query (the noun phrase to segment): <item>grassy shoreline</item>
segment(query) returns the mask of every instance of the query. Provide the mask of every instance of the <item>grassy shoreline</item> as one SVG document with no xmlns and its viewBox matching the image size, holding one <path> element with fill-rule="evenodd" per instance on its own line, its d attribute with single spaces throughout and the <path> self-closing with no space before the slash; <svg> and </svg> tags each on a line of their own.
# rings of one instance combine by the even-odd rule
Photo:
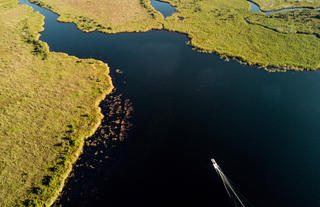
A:
<svg viewBox="0 0 320 207">
<path fill-rule="evenodd" d="M 104 100 L 108 94 L 110 94 L 112 90 L 112 88 L 110 88 L 110 89 L 101 95 L 101 97 L 98 97 L 95 102 L 95 106 L 97 107 L 100 117 L 97 119 L 96 123 L 91 129 L 88 134 L 83 140 L 77 148 L 75 152 L 73 154 L 69 164 L 67 168 L 62 175 L 61 178 L 62 181 L 59 187 L 58 189 L 57 187 L 56 193 L 46 202 L 46 206 L 51 206 L 56 200 L 59 196 L 63 189 L 64 185 L 72 170 L 72 166 L 77 160 L 81 154 L 83 149 L 84 144 L 84 140 L 89 137 L 92 136 L 101 124 L 101 120 L 102 120 L 104 115 L 101 113 L 101 109 L 99 106 L 100 102 Z M 112 85 L 112 82 L 110 78 L 110 85 Z"/>
<path fill-rule="evenodd" d="M 0 150 L 0 164 L 0 206 L 50 206 L 58 196 L 72 167 L 72 163 L 76 161 L 81 152 L 85 138 L 91 136 L 100 124 L 103 116 L 100 109 L 99 104 L 113 88 L 108 66 L 103 62 L 91 59 L 81 59 L 62 53 L 50 52 L 47 44 L 38 40 L 43 29 L 44 17 L 27 6 L 19 5 L 17 1 L 5 0 L 0 0 L 0 34 L 2 38 L 0 42 L 0 115 L 0 137 L 1 141 Z"/>
<path fill-rule="evenodd" d="M 0 199 L 0 206 L 22 205 L 27 206 L 50 206 L 58 196 L 74 163 L 81 153 L 84 138 L 91 136 L 98 127 L 103 116 L 98 105 L 113 88 L 111 79 L 108 74 L 109 68 L 103 62 L 91 59 L 83 60 L 61 53 L 50 52 L 47 44 L 39 40 L 39 32 L 43 31 L 44 17 L 25 5 L 17 5 L 17 1 L 5 0 L 0 0 L 0 33 L 4 39 L 0 41 L 0 65 L 0 83 L 0 109 L 4 110 L 0 118 L 4 121 L 0 125 L 2 144 L 0 151 L 1 156 L 0 163 L 0 190 L 5 190 Z M 30 0 L 60 15 L 58 20 L 64 22 L 74 22 L 80 31 L 89 32 L 96 30 L 106 33 L 133 32 L 143 32 L 162 29 L 187 35 L 190 39 L 190 44 L 202 52 L 216 53 L 222 57 L 235 59 L 243 64 L 254 65 L 265 68 L 281 68 L 293 70 L 316 70 L 320 68 L 320 40 L 308 35 L 298 34 L 294 32 L 281 33 L 258 25 L 247 25 L 243 19 L 254 18 L 253 13 L 249 11 L 249 4 L 240 0 L 231 0 L 227 2 L 219 0 L 203 0 L 199 1 L 185 0 L 162 0 L 176 7 L 176 13 L 166 19 L 150 5 L 150 0 L 138 0 L 132 7 L 137 8 L 137 4 L 143 8 L 139 21 L 132 21 L 131 17 L 120 20 L 118 25 L 106 25 L 83 15 L 74 17 L 65 14 L 40 0 Z M 294 20 L 294 26 L 304 29 Z M 16 172 L 11 172 L 22 162 Z M 287 23 L 282 19 L 279 24 Z M 253 19 L 258 22 L 265 19 Z M 30 159 L 34 159 L 34 163 L 30 163 Z M 271 22 L 262 22 L 267 25 Z M 16 160 L 11 162 L 13 156 Z M 145 24 L 140 23 L 145 20 Z"/>
<path fill-rule="evenodd" d="M 214 52 L 220 55 L 236 59 L 243 63 L 251 65 L 256 65 L 265 68 L 283 68 L 289 70 L 316 70 L 320 68 L 319 54 L 320 48 L 320 40 L 312 36 L 294 33 L 283 34 L 261 26 L 246 23 L 245 19 L 257 14 L 249 11 L 249 3 L 241 0 L 233 0 L 226 2 L 218 0 L 204 0 L 195 2 L 188 0 L 166 0 L 176 7 L 178 12 L 167 18 L 165 24 L 164 28 L 169 31 L 180 32 L 187 34 L 191 40 L 191 44 L 202 51 L 210 52 Z M 262 14 L 261 16 L 267 16 Z"/>
<path fill-rule="evenodd" d="M 305 35 L 305 30 L 293 32 L 281 32 L 283 25 L 289 23 L 283 18 L 279 27 L 275 28 L 263 22 L 264 20 L 254 22 L 252 18 L 259 15 L 250 11 L 250 4 L 244 0 L 233 0 L 226 2 L 219 0 L 160 0 L 175 6 L 177 12 L 165 19 L 150 5 L 150 1 L 146 0 L 141 0 L 139 5 L 157 14 L 155 17 L 158 26 L 149 28 L 141 29 L 134 24 L 129 27 L 125 26 L 119 30 L 106 30 L 94 27 L 93 30 L 88 30 L 76 23 L 76 19 L 69 19 L 68 22 L 73 22 L 77 24 L 78 29 L 85 32 L 93 31 L 95 29 L 100 32 L 107 33 L 136 32 L 144 32 L 152 30 L 165 30 L 185 34 L 190 38 L 191 45 L 201 52 L 215 53 L 226 59 L 235 59 L 244 64 L 252 65 L 267 69 L 272 68 L 291 70 L 318 70 L 320 67 L 319 57 L 320 45 L 320 41 L 311 36 Z M 59 14 L 51 5 L 44 4 L 49 0 L 31 0 L 31 2 L 36 2 L 40 5 Z M 245 24 L 245 19 L 250 19 L 252 24 Z M 317 21 L 309 30 L 317 27 Z M 291 21 L 292 27 L 296 26 Z M 260 15 L 266 18 L 266 15 Z"/>
<path fill-rule="evenodd" d="M 70 174 L 71 173 L 73 164 L 75 163 L 80 156 L 82 152 L 84 144 L 84 140 L 89 137 L 93 135 L 100 125 L 103 117 L 103 113 L 102 115 L 101 110 L 99 107 L 99 104 L 111 91 L 102 95 L 100 98 L 96 99 L 96 107 L 98 107 L 99 114 L 101 115 L 94 126 L 90 130 L 88 135 L 84 137 L 83 141 L 79 143 L 79 146 L 75 149 L 76 151 L 70 155 L 72 156 L 66 159 L 70 159 L 66 169 L 62 169 L 60 170 L 64 172 L 59 175 L 55 175 L 59 177 L 60 177 L 61 182 L 59 183 L 57 187 L 54 187 L 54 192 L 52 196 L 47 200 L 44 203 L 45 206 L 51 206 L 57 199 L 59 197 Z M 42 203 L 42 199 L 41 198 L 39 202 L 38 198 L 31 200 L 25 200 L 24 203 L 25 206 L 31 205 L 31 206 L 35 205 L 36 206 L 40 204 L 38 203 Z M 26 202 L 26 201 L 30 203 L 26 203 Z"/>
<path fill-rule="evenodd" d="M 79 12 L 81 14 L 72 14 L 67 11 L 64 11 L 63 6 L 64 5 L 60 5 L 61 8 L 56 7 L 42 0 L 28 0 L 32 3 L 49 10 L 55 13 L 59 16 L 57 20 L 64 23 L 75 23 L 78 29 L 84 32 L 90 32 L 97 31 L 109 34 L 121 33 L 126 32 L 146 32 L 152 30 L 158 30 L 163 29 L 163 21 L 164 19 L 162 15 L 152 7 L 149 0 L 134 0 L 139 3 L 134 4 L 134 8 L 136 7 L 143 8 L 145 14 L 142 15 L 142 17 L 133 17 L 137 20 L 129 18 L 122 22 L 114 24 L 111 21 L 103 19 L 92 14 L 89 14 L 91 17 L 86 16 Z M 107 4 L 103 6 L 108 6 Z"/>
<path fill-rule="evenodd" d="M 314 71 L 320 69 L 320 64 L 318 69 L 306 68 L 301 67 L 283 66 L 274 65 L 266 64 L 262 64 L 255 62 L 249 62 L 249 60 L 245 60 L 242 56 L 235 56 L 220 52 L 213 50 L 207 49 L 209 50 L 203 49 L 200 44 L 200 46 L 198 46 L 192 42 L 193 37 L 191 36 L 187 33 L 182 32 L 178 30 L 173 30 L 167 29 L 165 28 L 166 31 L 173 32 L 187 36 L 189 40 L 187 44 L 199 52 L 205 53 L 214 54 L 218 55 L 221 59 L 223 59 L 228 62 L 228 61 L 232 60 L 236 61 L 240 64 L 244 65 L 253 66 L 263 69 L 268 72 L 285 72 L 290 70 L 299 71 Z M 308 33 L 298 33 L 300 34 L 309 35 Z M 267 28 L 265 29 L 269 29 L 271 28 Z"/>
</svg>

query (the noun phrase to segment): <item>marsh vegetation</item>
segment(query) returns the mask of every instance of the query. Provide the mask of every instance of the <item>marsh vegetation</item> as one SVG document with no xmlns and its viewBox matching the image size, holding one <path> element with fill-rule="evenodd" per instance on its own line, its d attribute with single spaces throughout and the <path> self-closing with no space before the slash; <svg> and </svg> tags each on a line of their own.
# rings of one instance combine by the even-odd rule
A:
<svg viewBox="0 0 320 207">
<path fill-rule="evenodd" d="M 222 56 L 235 58 L 244 63 L 269 68 L 279 68 L 299 70 L 315 70 L 320 68 L 320 40 L 311 35 L 319 32 L 319 11 L 308 10 L 294 11 L 290 13 L 281 13 L 268 16 L 250 11 L 248 2 L 244 0 L 230 0 L 226 1 L 216 0 L 162 0 L 176 7 L 176 13 L 164 19 L 162 15 L 150 5 L 150 1 L 146 0 L 123 1 L 115 3 L 113 1 L 103 0 L 91 2 L 77 2 L 66 0 L 51 1 L 47 0 L 33 0 L 31 1 L 60 14 L 59 21 L 76 23 L 79 29 L 87 32 L 96 30 L 108 33 L 113 33 L 129 31 L 147 31 L 153 29 L 162 29 L 187 34 L 191 40 L 191 44 L 200 51 L 207 52 L 214 52 Z M 272 1 L 260 0 L 255 2 L 266 7 L 274 9 L 301 6 L 318 7 L 318 2 L 303 1 L 284 1 L 278 0 Z"/>
<path fill-rule="evenodd" d="M 90 59 L 83 60 L 60 53 L 50 52 L 46 43 L 39 41 L 39 32 L 43 30 L 43 17 L 25 6 L 18 5 L 16 1 L 0 0 L 0 72 L 1 145 L 0 150 L 0 188 L 3 192 L 0 196 L 0 206 L 22 205 L 33 206 L 52 203 L 70 170 L 70 163 L 75 161 L 83 144 L 83 139 L 93 133 L 102 117 L 98 108 L 98 104 L 112 88 L 107 66 L 103 62 Z M 248 2 L 241 0 L 166 0 L 172 5 L 176 6 L 177 13 L 165 19 L 162 15 L 151 7 L 148 0 L 123 1 L 115 3 L 106 0 L 94 1 L 77 1 L 59 0 L 55 1 L 41 0 L 32 1 L 61 15 L 59 20 L 65 22 L 74 22 L 80 30 L 87 32 L 96 30 L 108 33 L 143 31 L 164 28 L 168 30 L 187 34 L 191 39 L 191 44 L 199 50 L 205 52 L 215 52 L 223 56 L 230 56 L 250 64 L 265 67 L 278 67 L 301 70 L 315 70 L 320 68 L 320 40 L 310 34 L 319 34 L 319 11 L 308 10 L 285 12 L 268 16 L 250 12 Z M 282 4 L 281 8 L 294 6 L 286 6 Z M 304 3 L 298 6 L 309 6 Z"/>
<path fill-rule="evenodd" d="M 153 29 L 161 29 L 162 27 L 163 16 L 152 7 L 149 0 L 126 0 L 118 1 L 102 0 L 94 1 L 80 0 L 76 1 L 70 0 L 57 0 L 53 1 L 49 0 L 31 0 L 30 2 L 51 10 L 60 15 L 61 16 L 57 19 L 62 22 L 74 22 L 80 30 L 87 32 L 98 30 L 99 31 L 107 33 L 130 32 L 141 32 Z"/>
<path fill-rule="evenodd" d="M 234 57 L 249 64 L 265 67 L 278 67 L 299 70 L 307 69 L 312 70 L 317 70 L 320 66 L 320 40 L 311 35 L 292 33 L 284 34 L 265 27 L 255 24 L 249 24 L 244 19 L 249 19 L 258 15 L 267 18 L 265 14 L 257 14 L 249 11 L 249 2 L 241 0 L 219 1 L 221 0 L 167 0 L 173 5 L 177 7 L 178 12 L 167 18 L 165 24 L 165 29 L 185 33 L 191 38 L 191 44 L 201 50 L 209 52 L 215 52 L 221 55 L 226 56 Z M 287 20 L 283 18 L 281 24 L 287 24 Z M 185 19 L 182 21 L 178 20 L 181 16 Z M 318 21 L 312 22 L 317 25 Z"/>
<path fill-rule="evenodd" d="M 1 0 L 0 5 L 0 97 L 0 137 L 1 141 L 0 150 L 0 206 L 40 206 L 51 204 L 61 189 L 64 181 L 70 170 L 71 163 L 75 161 L 82 147 L 84 138 L 92 134 L 102 118 L 98 104 L 113 87 L 108 72 L 109 68 L 105 63 L 91 59 L 83 60 L 61 53 L 50 52 L 46 43 L 39 41 L 39 32 L 43 30 L 44 17 L 34 12 L 30 7 L 19 5 L 17 1 Z"/>
<path fill-rule="evenodd" d="M 288 8 L 300 8 L 305 7 L 312 8 L 316 8 L 320 7 L 320 2 L 317 0 L 252 0 L 252 2 L 254 2 L 258 4 L 262 10 L 267 11 L 278 10 Z"/>
<path fill-rule="evenodd" d="M 289 33 L 294 34 L 298 33 L 307 34 L 314 34 L 320 37 L 320 11 L 308 9 L 304 9 L 306 10 L 301 10 L 284 12 L 272 14 L 268 16 L 261 14 L 257 14 L 253 15 L 246 19 L 250 24 L 254 24 L 262 26 L 279 32 L 288 34 Z"/>
</svg>

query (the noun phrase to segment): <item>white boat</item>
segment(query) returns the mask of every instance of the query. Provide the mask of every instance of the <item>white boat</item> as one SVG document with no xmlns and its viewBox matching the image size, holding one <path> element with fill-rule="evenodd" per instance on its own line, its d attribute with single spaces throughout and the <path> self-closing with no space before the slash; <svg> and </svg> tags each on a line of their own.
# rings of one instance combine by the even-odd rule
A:
<svg viewBox="0 0 320 207">
<path fill-rule="evenodd" d="M 212 158 L 211 161 L 213 165 L 217 170 L 219 167 L 216 161 L 214 161 L 216 160 Z"/>
<path fill-rule="evenodd" d="M 214 164 L 216 164 L 215 158 L 214 160 L 212 157 L 211 162 Z"/>
</svg>

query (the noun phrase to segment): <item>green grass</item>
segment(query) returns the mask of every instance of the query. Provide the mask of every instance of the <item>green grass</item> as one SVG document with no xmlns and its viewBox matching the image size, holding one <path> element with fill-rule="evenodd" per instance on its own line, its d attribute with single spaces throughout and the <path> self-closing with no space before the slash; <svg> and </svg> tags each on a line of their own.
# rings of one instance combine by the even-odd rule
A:
<svg viewBox="0 0 320 207">
<path fill-rule="evenodd" d="M 82 0 L 78 4 L 71 0 L 30 0 L 61 15 L 58 20 L 76 23 L 79 29 L 86 31 L 92 31 L 96 29 L 103 32 L 110 33 L 138 31 L 145 31 L 164 28 L 168 30 L 187 34 L 191 39 L 191 44 L 200 51 L 209 52 L 214 52 L 222 56 L 232 57 L 244 63 L 264 67 L 272 67 L 299 70 L 315 70 L 320 68 L 320 41 L 310 34 L 318 33 L 320 28 L 318 16 L 319 11 L 310 11 L 309 15 L 302 11 L 297 11 L 289 15 L 289 13 L 271 15 L 271 17 L 249 11 L 249 3 L 244 0 L 163 0 L 176 7 L 177 13 L 165 19 L 150 6 L 150 0 L 138 0 L 119 2 L 115 3 L 111 0 L 87 1 L 81 4 Z M 271 2 L 267 0 L 255 0 L 261 5 L 274 9 L 298 6 L 317 6 L 320 2 L 305 0 L 275 0 Z M 107 12 L 106 8 L 126 17 L 119 20 L 114 13 Z M 130 11 L 136 11 L 135 15 L 126 14 Z M 101 7 L 105 10 L 100 10 L 95 7 Z M 247 24 L 245 20 L 249 21 L 252 24 Z M 280 17 L 285 14 L 284 18 Z"/>
<path fill-rule="evenodd" d="M 62 188 L 64 180 L 70 171 L 72 162 L 76 159 L 82 148 L 84 138 L 90 136 L 99 124 L 102 117 L 98 104 L 112 88 L 112 83 L 108 74 L 109 70 L 108 66 L 102 62 L 90 59 L 83 60 L 60 53 L 50 52 L 46 44 L 38 40 L 39 32 L 43 30 L 44 17 L 32 11 L 30 7 L 19 5 L 14 0 L 0 0 L 0 127 L 0 207 L 25 206 L 41 206 L 51 204 Z"/>
<path fill-rule="evenodd" d="M 107 0 L 97 0 L 93 1 L 81 0 L 74 1 L 74 0 L 31 0 L 29 1 L 40 6 L 51 10 L 60 15 L 57 21 L 64 22 L 72 22 L 76 24 L 79 29 L 85 32 L 89 32 L 97 30 L 103 32 L 108 33 L 131 32 L 144 32 L 153 29 L 161 29 L 162 27 L 163 16 L 150 5 L 150 1 L 146 0 L 123 0 L 119 1 Z"/>
<path fill-rule="evenodd" d="M 84 138 L 93 134 L 102 117 L 97 104 L 112 90 L 111 80 L 108 74 L 108 68 L 103 62 L 90 59 L 83 60 L 60 53 L 50 52 L 47 45 L 39 40 L 39 32 L 43 30 L 44 18 L 27 6 L 18 5 L 16 0 L 0 0 L 0 142 L 0 206 L 37 206 L 50 205 L 61 190 L 64 180 L 70 171 L 72 162 L 76 159 L 82 148 Z M 91 1 L 86 1 L 79 6 L 73 4 L 78 1 L 62 0 L 32 0 L 62 15 L 59 20 L 69 22 L 75 22 L 82 31 L 98 30 L 110 33 L 129 31 L 145 31 L 164 27 L 168 30 L 187 34 L 191 39 L 191 44 L 203 52 L 215 52 L 223 56 L 229 56 L 253 65 L 280 67 L 299 70 L 315 70 L 320 68 L 320 40 L 310 35 L 296 33 L 319 33 L 319 11 L 298 11 L 275 14 L 268 17 L 264 15 L 250 12 L 248 2 L 241 0 L 165 0 L 176 7 L 178 12 L 165 19 L 150 6 L 150 2 L 146 0 L 125 1 L 114 5 L 109 0 Z M 301 5 L 307 1 L 300 0 Z M 247 25 L 245 19 L 252 23 Z M 106 15 L 105 9 L 111 12 Z M 288 7 L 282 3 L 280 7 Z"/>
<path fill-rule="evenodd" d="M 316 8 L 320 7 L 320 1 L 318 0 L 271 0 L 273 1 L 267 0 L 252 0 L 252 2 L 254 2 L 258 4 L 263 11 L 267 11 L 278 10 L 286 8 L 304 8 L 302 7 Z"/>
<path fill-rule="evenodd" d="M 253 24 L 259 25 L 283 33 L 294 33 L 315 34 L 320 37 L 320 11 L 312 10 L 297 10 L 295 11 L 284 12 L 272 14 L 268 16 L 258 13 L 249 17 L 247 21 Z"/>
<path fill-rule="evenodd" d="M 233 57 L 241 61 L 251 65 L 258 65 L 262 67 L 279 67 L 288 69 L 303 70 L 315 70 L 320 68 L 320 40 L 310 35 L 292 33 L 284 34 L 259 25 L 246 24 L 245 19 L 249 19 L 257 14 L 249 11 L 249 3 L 243 0 L 230 0 L 226 1 L 218 0 L 165 0 L 178 8 L 178 13 L 173 14 L 171 17 L 167 17 L 164 26 L 167 30 L 180 32 L 188 35 L 191 39 L 191 44 L 200 50 L 208 52 L 215 52 L 223 56 Z M 183 21 L 180 21 L 181 17 L 183 17 Z M 288 24 L 284 20 L 283 24 Z"/>
</svg>

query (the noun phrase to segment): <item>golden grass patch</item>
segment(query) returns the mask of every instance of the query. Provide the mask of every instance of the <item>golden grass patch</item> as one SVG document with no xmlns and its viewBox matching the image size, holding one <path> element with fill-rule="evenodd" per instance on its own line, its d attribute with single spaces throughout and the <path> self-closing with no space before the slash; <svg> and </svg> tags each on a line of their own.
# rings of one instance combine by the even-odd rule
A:
<svg viewBox="0 0 320 207">
<path fill-rule="evenodd" d="M 153 8 L 148 0 L 88 0 L 31 0 L 29 1 L 51 10 L 60 15 L 61 16 L 57 19 L 62 22 L 74 22 L 80 30 L 87 32 L 96 30 L 108 33 L 127 32 L 141 32 L 153 29 L 161 29 L 162 27 L 163 16 Z"/>
</svg>

